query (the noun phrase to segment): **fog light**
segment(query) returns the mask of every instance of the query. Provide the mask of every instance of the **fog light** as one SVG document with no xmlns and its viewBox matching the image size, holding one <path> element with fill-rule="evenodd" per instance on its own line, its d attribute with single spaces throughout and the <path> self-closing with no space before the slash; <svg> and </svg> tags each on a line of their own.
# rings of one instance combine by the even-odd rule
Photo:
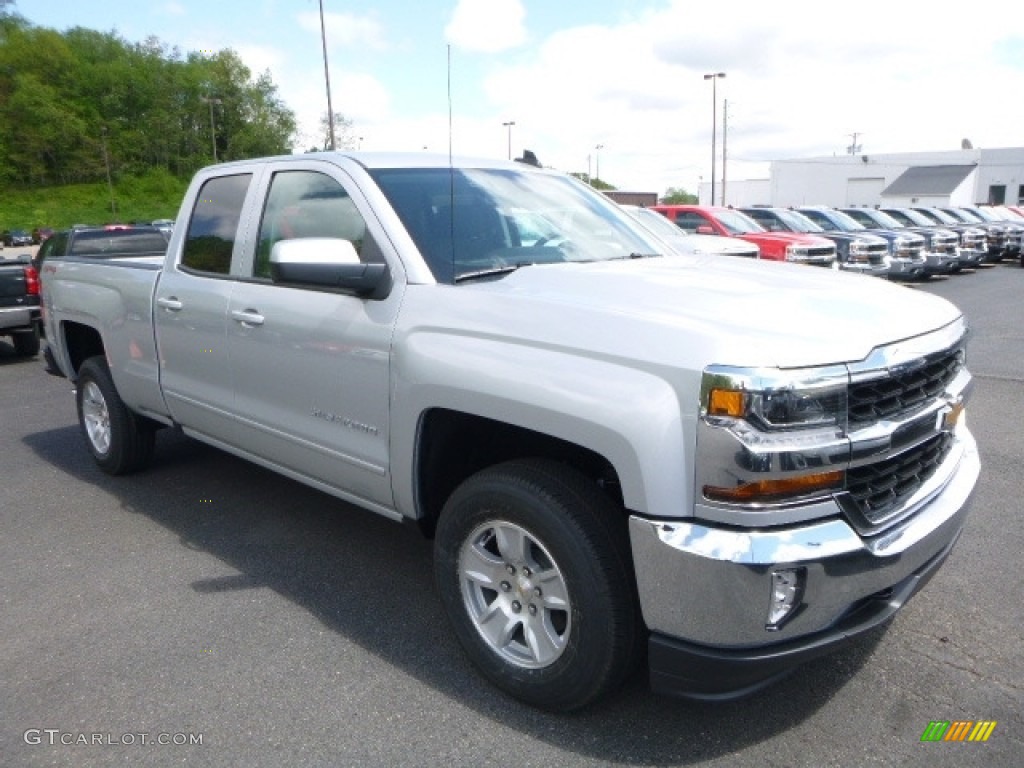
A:
<svg viewBox="0 0 1024 768">
<path fill-rule="evenodd" d="M 771 592 L 766 630 L 773 631 L 780 629 L 783 623 L 790 617 L 801 602 L 806 578 L 806 569 L 802 568 L 786 569 L 773 571 L 771 575 Z"/>
</svg>

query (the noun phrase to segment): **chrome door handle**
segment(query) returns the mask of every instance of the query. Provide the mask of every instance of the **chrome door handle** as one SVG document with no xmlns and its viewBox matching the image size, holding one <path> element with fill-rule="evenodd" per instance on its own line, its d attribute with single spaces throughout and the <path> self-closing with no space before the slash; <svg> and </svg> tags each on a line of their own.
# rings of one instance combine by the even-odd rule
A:
<svg viewBox="0 0 1024 768">
<path fill-rule="evenodd" d="M 266 319 L 256 311 L 250 309 L 248 310 L 234 310 L 230 312 L 233 319 L 245 326 L 259 326 L 263 324 Z"/>
<path fill-rule="evenodd" d="M 162 297 L 157 299 L 157 304 L 161 307 L 170 311 L 180 311 L 183 307 L 183 303 L 175 297 Z"/>
</svg>

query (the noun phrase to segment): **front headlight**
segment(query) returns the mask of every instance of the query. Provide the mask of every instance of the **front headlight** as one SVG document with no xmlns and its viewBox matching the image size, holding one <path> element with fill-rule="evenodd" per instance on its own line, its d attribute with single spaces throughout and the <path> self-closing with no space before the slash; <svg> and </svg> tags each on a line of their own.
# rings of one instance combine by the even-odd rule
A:
<svg viewBox="0 0 1024 768">
<path fill-rule="evenodd" d="M 746 421 L 756 428 L 766 431 L 777 431 L 828 426 L 845 427 L 847 380 L 845 372 L 834 377 L 806 374 L 781 372 L 774 376 L 743 377 L 714 381 L 715 374 L 704 374 L 707 390 L 703 404 L 705 416 L 711 419 L 726 418 Z"/>
<path fill-rule="evenodd" d="M 848 374 L 845 366 L 784 371 L 776 369 L 742 369 L 714 366 L 704 371 L 702 383 L 699 486 L 705 500 L 751 508 L 822 497 L 844 487 L 845 473 L 841 466 L 848 458 L 847 428 Z"/>
</svg>

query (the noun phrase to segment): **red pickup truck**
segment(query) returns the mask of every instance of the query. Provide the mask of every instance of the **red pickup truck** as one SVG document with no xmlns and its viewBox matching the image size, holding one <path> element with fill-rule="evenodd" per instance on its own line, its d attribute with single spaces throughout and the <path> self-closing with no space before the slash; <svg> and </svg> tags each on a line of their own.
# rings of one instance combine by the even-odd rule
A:
<svg viewBox="0 0 1024 768">
<path fill-rule="evenodd" d="M 730 208 L 714 206 L 686 205 L 657 205 L 650 208 L 664 215 L 682 229 L 690 233 L 729 236 L 739 238 L 755 244 L 760 248 L 761 259 L 838 268 L 835 245 L 831 240 L 813 235 L 790 232 L 769 232 L 744 213 Z"/>
</svg>

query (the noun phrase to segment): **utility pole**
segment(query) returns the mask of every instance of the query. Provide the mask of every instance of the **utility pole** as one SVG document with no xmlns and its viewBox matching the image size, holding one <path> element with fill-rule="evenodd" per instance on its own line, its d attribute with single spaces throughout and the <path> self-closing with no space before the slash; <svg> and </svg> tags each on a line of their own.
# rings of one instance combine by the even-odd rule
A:
<svg viewBox="0 0 1024 768">
<path fill-rule="evenodd" d="M 215 133 L 214 113 L 213 106 L 215 104 L 222 104 L 222 100 L 220 98 L 200 96 L 200 100 L 208 104 L 210 113 L 211 137 L 213 163 L 218 163 Z"/>
<path fill-rule="evenodd" d="M 334 115 L 331 96 L 326 40 L 323 7 L 323 0 L 319 0 L 320 17 L 323 55 L 328 112 L 329 140 L 329 149 L 333 151 L 336 149 L 335 136 Z"/>
<path fill-rule="evenodd" d="M 723 138 L 722 161 L 722 194 L 721 201 L 723 206 L 726 205 L 727 161 L 727 135 L 728 113 L 728 99 L 723 99 Z"/>
<path fill-rule="evenodd" d="M 115 223 L 117 220 L 117 213 L 111 174 L 109 158 L 106 141 L 107 132 L 107 128 L 105 125 L 101 127 L 101 144 L 105 166 L 109 193 L 110 197 L 111 210 Z"/>
</svg>

